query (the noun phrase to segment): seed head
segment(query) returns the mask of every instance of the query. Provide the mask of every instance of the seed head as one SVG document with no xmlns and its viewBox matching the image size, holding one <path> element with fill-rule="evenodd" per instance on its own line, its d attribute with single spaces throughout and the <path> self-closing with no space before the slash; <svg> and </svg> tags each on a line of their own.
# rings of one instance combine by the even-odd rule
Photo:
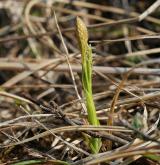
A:
<svg viewBox="0 0 160 165">
<path fill-rule="evenodd" d="M 76 34 L 78 38 L 79 44 L 81 51 L 87 47 L 88 43 L 88 32 L 86 26 L 82 20 L 78 17 L 76 19 Z"/>
</svg>

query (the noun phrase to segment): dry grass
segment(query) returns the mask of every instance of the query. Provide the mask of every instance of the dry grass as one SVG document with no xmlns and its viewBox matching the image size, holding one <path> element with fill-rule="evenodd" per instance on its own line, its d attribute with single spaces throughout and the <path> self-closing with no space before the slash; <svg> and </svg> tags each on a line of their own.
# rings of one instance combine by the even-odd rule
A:
<svg viewBox="0 0 160 165">
<path fill-rule="evenodd" d="M 155 165 L 160 162 L 160 133 L 159 129 L 160 111 L 160 68 L 160 37 L 159 0 L 155 1 L 149 0 L 144 1 L 128 0 L 116 1 L 118 0 L 106 1 L 79 1 L 59 0 L 55 1 L 51 0 L 44 1 L 40 0 L 6 0 L 0 2 L 0 160 L 0 164 L 15 164 L 19 162 L 23 165 L 26 163 L 31 164 L 64 164 L 79 165 L 83 164 L 87 165 L 98 164 L 130 165 L 144 164 Z M 81 57 L 75 33 L 75 20 L 76 16 L 80 16 L 84 21 L 89 31 L 89 41 L 92 45 L 93 53 L 93 94 L 97 115 L 100 122 L 100 126 L 92 126 L 88 124 L 87 118 L 87 114 L 84 103 L 85 99 L 82 93 L 81 70 Z M 102 138 L 102 145 L 100 153 L 93 155 L 87 143 L 86 143 L 84 134 L 96 138 Z"/>
</svg>

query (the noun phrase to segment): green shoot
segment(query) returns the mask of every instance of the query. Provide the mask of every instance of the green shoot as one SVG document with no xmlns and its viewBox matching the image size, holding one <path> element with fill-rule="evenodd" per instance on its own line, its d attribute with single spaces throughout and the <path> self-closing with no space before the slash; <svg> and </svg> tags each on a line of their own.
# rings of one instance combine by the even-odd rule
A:
<svg viewBox="0 0 160 165">
<path fill-rule="evenodd" d="M 88 115 L 88 120 L 89 124 L 97 126 L 100 125 L 99 121 L 96 114 L 96 111 L 93 99 L 92 88 L 92 50 L 90 45 L 88 45 L 88 32 L 86 27 L 83 21 L 78 17 L 77 16 L 76 23 L 76 33 L 78 40 L 81 53 L 82 57 L 82 82 L 84 93 L 86 100 L 86 104 Z M 101 146 L 101 139 L 99 138 L 91 138 L 90 141 L 90 146 L 92 153 L 98 153 Z"/>
</svg>

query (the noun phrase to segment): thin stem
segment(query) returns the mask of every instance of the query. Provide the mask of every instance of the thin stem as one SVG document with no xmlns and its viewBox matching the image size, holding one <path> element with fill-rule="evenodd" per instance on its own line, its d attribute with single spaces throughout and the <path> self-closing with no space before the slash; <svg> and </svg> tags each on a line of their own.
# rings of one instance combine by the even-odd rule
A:
<svg viewBox="0 0 160 165">
<path fill-rule="evenodd" d="M 92 51 L 90 45 L 88 45 L 88 32 L 86 27 L 82 20 L 79 18 L 77 18 L 76 26 L 76 30 L 80 48 L 82 56 L 82 82 L 84 93 L 86 99 L 86 103 L 88 115 L 88 120 L 91 125 L 95 125 L 96 126 L 100 125 L 96 114 L 96 110 L 93 99 L 92 86 Z M 90 146 L 92 153 L 98 153 L 101 146 L 101 139 L 99 138 L 91 138 L 89 139 L 90 143 Z"/>
</svg>

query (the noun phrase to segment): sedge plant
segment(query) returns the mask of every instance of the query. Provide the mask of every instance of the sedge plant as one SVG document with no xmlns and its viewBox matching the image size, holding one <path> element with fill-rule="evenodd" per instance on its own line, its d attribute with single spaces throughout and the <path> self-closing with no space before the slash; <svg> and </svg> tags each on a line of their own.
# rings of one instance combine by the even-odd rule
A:
<svg viewBox="0 0 160 165">
<path fill-rule="evenodd" d="M 92 51 L 91 47 L 88 43 L 88 32 L 86 26 L 82 20 L 78 17 L 77 16 L 76 23 L 76 36 L 77 36 L 80 49 L 81 53 L 82 65 L 82 83 L 85 99 L 86 97 L 86 104 L 88 116 L 88 120 L 89 124 L 97 126 L 100 125 L 98 118 L 97 118 L 95 105 L 93 100 L 92 85 Z M 101 140 L 102 139 L 98 138 L 91 137 L 89 140 L 90 146 L 92 153 L 98 153 L 101 146 Z"/>
</svg>

